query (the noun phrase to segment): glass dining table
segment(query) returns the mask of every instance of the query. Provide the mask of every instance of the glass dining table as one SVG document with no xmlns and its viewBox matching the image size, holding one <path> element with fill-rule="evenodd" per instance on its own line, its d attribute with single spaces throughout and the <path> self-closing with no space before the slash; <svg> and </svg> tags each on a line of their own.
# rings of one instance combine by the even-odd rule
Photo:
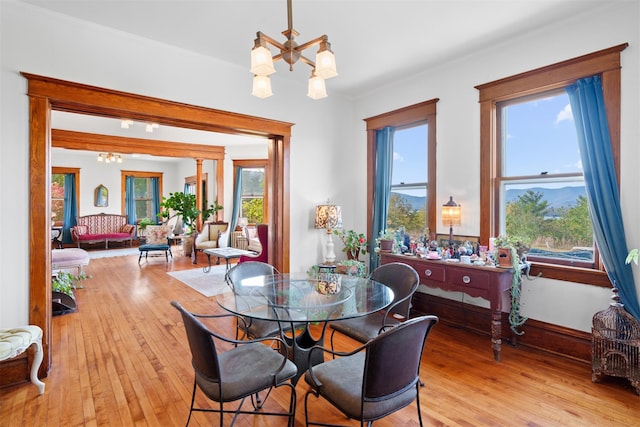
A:
<svg viewBox="0 0 640 427">
<path fill-rule="evenodd" d="M 234 314 L 254 319 L 278 322 L 281 336 L 285 343 L 288 358 L 294 362 L 298 368 L 298 375 L 293 379 L 294 385 L 309 367 L 324 361 L 324 354 L 320 351 L 315 352 L 309 361 L 309 350 L 315 345 L 323 345 L 326 326 L 332 321 L 368 315 L 386 307 L 393 301 L 394 293 L 390 288 L 383 284 L 369 279 L 331 273 L 321 273 L 316 276 L 311 276 L 306 273 L 260 276 L 244 279 L 234 285 L 233 290 L 216 296 L 217 303 L 224 309 Z M 315 337 L 310 328 L 310 324 L 317 324 L 321 327 L 315 330 Z"/>
</svg>

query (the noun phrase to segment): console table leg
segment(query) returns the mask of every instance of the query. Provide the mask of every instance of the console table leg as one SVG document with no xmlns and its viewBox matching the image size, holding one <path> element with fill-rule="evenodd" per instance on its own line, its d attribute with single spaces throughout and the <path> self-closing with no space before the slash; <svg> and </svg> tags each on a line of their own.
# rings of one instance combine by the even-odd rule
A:
<svg viewBox="0 0 640 427">
<path fill-rule="evenodd" d="M 495 361 L 500 361 L 501 341 L 501 312 L 498 310 L 492 310 L 492 316 L 491 327 L 492 337 L 491 339 L 492 343 L 492 347 Z"/>
</svg>

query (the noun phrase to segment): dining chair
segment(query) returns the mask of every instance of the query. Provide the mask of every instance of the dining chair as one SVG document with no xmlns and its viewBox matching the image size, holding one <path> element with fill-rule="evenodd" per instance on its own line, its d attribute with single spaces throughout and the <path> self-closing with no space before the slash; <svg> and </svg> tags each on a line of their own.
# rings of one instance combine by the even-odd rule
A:
<svg viewBox="0 0 640 427">
<path fill-rule="evenodd" d="M 280 353 L 263 344 L 264 339 L 243 341 L 226 338 L 211 331 L 198 319 L 234 316 L 230 314 L 220 315 L 200 315 L 189 312 L 176 301 L 170 303 L 180 312 L 185 327 L 192 358 L 191 362 L 195 372 L 195 376 L 189 415 L 186 425 L 188 426 L 193 412 L 214 412 L 220 415 L 220 427 L 223 427 L 223 414 L 234 414 L 230 425 L 234 424 L 239 414 L 286 416 L 290 427 L 294 425 L 296 401 L 296 391 L 290 379 L 297 375 L 297 366 Z M 263 406 L 272 390 L 282 386 L 289 387 L 291 391 L 288 412 L 278 412 L 262 411 Z M 218 409 L 193 407 L 198 387 L 211 400 L 219 403 Z M 224 352 L 219 352 L 215 342 L 234 344 L 232 348 Z M 241 410 L 247 396 L 251 399 L 253 410 Z M 240 400 L 236 409 L 224 409 L 224 404 Z M 258 393 L 263 391 L 268 392 L 261 400 Z M 268 340 L 279 340 L 273 337 Z"/>
<path fill-rule="evenodd" d="M 241 285 L 242 280 L 260 276 L 267 276 L 279 274 L 278 270 L 273 266 L 267 263 L 258 261 L 247 261 L 242 263 L 237 264 L 228 271 L 225 277 L 227 284 L 234 290 Z M 238 318 L 236 333 L 236 339 L 242 338 L 238 332 L 243 332 L 245 338 L 253 339 L 276 336 L 280 333 L 280 328 L 290 329 L 283 325 L 281 327 L 277 321 L 273 321 L 254 319 L 246 316 L 242 316 Z"/>
<path fill-rule="evenodd" d="M 420 365 L 425 344 L 429 333 L 438 320 L 437 316 L 429 315 L 411 319 L 383 333 L 351 352 L 337 352 L 321 346 L 312 347 L 311 353 L 318 351 L 328 352 L 338 357 L 310 367 L 305 374 L 305 381 L 310 387 L 305 396 L 305 425 L 327 425 L 325 416 L 322 422 L 309 421 L 309 396 L 322 397 L 351 419 L 358 420 L 362 426 L 389 415 L 415 402 L 417 407 L 419 425 L 423 426 L 422 421 L 419 394 L 419 377 Z"/>
<path fill-rule="evenodd" d="M 398 325 L 409 317 L 411 306 L 411 299 L 419 284 L 419 276 L 415 269 L 408 264 L 397 262 L 382 265 L 375 269 L 371 276 L 372 280 L 379 282 L 391 288 L 394 293 L 394 298 L 391 304 L 385 309 L 366 316 L 330 322 L 331 333 L 330 338 L 331 349 L 334 350 L 334 335 L 337 331 L 361 343 L 367 342 L 386 330 Z"/>
</svg>

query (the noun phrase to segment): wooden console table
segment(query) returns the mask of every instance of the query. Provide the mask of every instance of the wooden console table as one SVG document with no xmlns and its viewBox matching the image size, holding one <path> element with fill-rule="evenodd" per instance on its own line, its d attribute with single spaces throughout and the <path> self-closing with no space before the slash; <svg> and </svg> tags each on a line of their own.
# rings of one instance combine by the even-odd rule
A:
<svg viewBox="0 0 640 427">
<path fill-rule="evenodd" d="M 491 339 L 494 357 L 496 361 L 500 361 L 501 337 L 502 293 L 510 290 L 512 282 L 512 270 L 493 267 L 480 266 L 419 258 L 411 256 L 381 253 L 381 263 L 403 262 L 412 266 L 419 274 L 421 284 L 430 287 L 450 291 L 462 292 L 470 296 L 484 298 L 490 302 L 491 318 Z"/>
</svg>

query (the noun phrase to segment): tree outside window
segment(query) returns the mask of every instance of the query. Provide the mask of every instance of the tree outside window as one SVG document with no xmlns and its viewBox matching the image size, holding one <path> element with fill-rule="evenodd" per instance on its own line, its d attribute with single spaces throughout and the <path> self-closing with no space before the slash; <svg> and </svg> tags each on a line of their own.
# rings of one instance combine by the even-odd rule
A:
<svg viewBox="0 0 640 427">
<path fill-rule="evenodd" d="M 249 223 L 256 224 L 264 223 L 264 213 L 265 209 L 264 200 L 265 168 L 242 168 L 242 184 L 240 217 L 246 217 Z"/>
</svg>

